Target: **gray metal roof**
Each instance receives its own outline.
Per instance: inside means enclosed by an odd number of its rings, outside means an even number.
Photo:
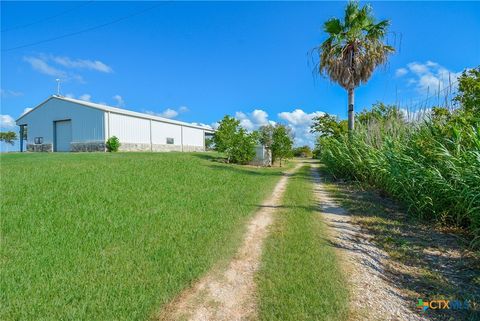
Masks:
[[[40,107],[52,99],[57,99],[81,105],[88,107],[98,109],[107,112],[131,116],[141,118],[154,120],[166,123],[174,124],[183,126],[188,127],[201,129],[207,131],[214,132],[215,130],[211,128],[202,126],[195,125],[190,123],[173,120],[144,113],[137,112],[105,105],[90,102],[56,95],[53,95],[31,110],[24,114],[19,117],[16,121],[17,122],[22,118]]]

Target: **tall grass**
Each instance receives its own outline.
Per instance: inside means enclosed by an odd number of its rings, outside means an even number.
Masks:
[[[401,117],[395,117],[373,120],[363,124],[358,124],[358,129],[351,135],[324,138],[320,140],[321,160],[326,164],[329,171],[336,176],[360,181],[380,189],[393,196],[405,204],[411,214],[436,223],[465,227],[473,234],[472,245],[480,246],[480,120],[474,116],[467,123],[455,115],[455,120],[428,118],[419,122],[407,122]]]

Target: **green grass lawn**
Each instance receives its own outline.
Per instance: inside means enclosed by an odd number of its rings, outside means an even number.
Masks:
[[[1,209],[1,267],[0,278],[1,320],[146,320],[156,313],[158,309],[210,268],[215,263],[232,255],[240,238],[244,222],[265,196],[269,193],[280,176],[280,169],[258,169],[212,162],[208,154],[158,153],[100,153],[60,154],[21,154],[1,155]]]
[[[348,307],[348,293],[347,286],[340,271],[334,250],[329,244],[325,235],[326,228],[319,214],[316,210],[316,203],[313,197],[313,193],[309,167],[304,167],[290,178],[281,210],[277,215],[275,224],[265,245],[262,261],[262,265],[257,278],[259,294],[259,312],[260,320],[271,321],[296,321],[325,320],[334,321],[347,319]]]

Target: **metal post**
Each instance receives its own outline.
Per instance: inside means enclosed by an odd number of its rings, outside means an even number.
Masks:
[[[181,127],[181,150],[183,153],[184,149],[183,136],[183,126],[179,126]]]
[[[24,129],[24,125],[20,125],[20,152],[23,152],[23,143]]]

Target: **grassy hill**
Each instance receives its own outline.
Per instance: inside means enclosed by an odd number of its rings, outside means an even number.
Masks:
[[[245,221],[264,197],[271,191],[280,174],[280,169],[256,169],[226,165],[212,161],[208,154],[154,153],[109,153],[70,154],[19,154],[1,155],[1,248],[0,291],[1,305],[0,320],[76,319],[117,320],[145,320],[215,263],[233,254]]]

